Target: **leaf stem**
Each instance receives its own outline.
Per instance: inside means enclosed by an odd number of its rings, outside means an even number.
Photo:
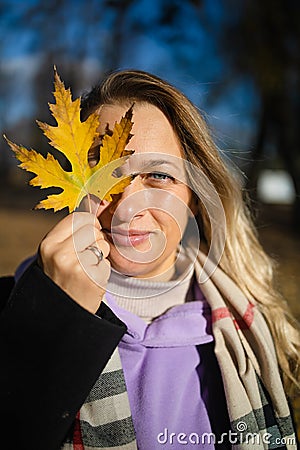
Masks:
[[[92,210],[91,197],[90,193],[87,194],[88,200],[89,212],[92,213]]]

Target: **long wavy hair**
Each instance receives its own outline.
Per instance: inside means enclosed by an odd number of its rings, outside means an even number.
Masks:
[[[135,70],[125,70],[111,73],[98,85],[82,97],[82,118],[84,119],[103,104],[117,104],[148,103],[160,109],[168,119],[181,143],[184,158],[201,169],[213,185],[221,200],[226,218],[226,238],[224,251],[219,264],[223,271],[228,274],[248,297],[254,299],[265,318],[268,324],[273,337],[286,393],[291,397],[300,387],[300,334],[298,325],[289,311],[288,305],[274,287],[274,277],[273,262],[264,251],[259,242],[246,199],[240,183],[226,165],[213,141],[210,131],[203,117],[195,106],[177,89],[165,81],[149,73]],[[211,226],[206,208],[199,202],[197,219],[202,239],[204,238],[208,248],[211,244]]]

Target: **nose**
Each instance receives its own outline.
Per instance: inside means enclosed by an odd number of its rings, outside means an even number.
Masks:
[[[113,200],[108,208],[109,213],[115,217],[118,221],[128,223],[135,217],[143,215],[145,211],[142,211],[146,204],[142,200],[143,195],[133,195],[146,189],[140,177],[136,176],[126,188],[122,194],[118,194],[113,196]],[[124,203],[127,205],[123,206],[124,200],[128,200]],[[132,201],[130,201],[130,197],[132,197]]]

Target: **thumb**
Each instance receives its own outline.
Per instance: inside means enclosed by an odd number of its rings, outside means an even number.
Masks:
[[[99,198],[95,197],[97,200],[97,202],[93,203],[92,208],[93,208],[93,212],[99,220],[99,218],[102,213],[102,212],[112,203],[106,200],[100,200]]]

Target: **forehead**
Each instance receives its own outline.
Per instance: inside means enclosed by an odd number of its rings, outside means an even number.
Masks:
[[[136,103],[133,108],[133,119],[132,137],[126,148],[130,150],[134,150],[135,154],[150,153],[164,153],[167,159],[168,155],[179,158],[183,157],[180,142],[168,120],[162,112],[156,107],[147,103]],[[110,129],[113,129],[115,122],[119,122],[130,106],[115,104],[113,105],[104,105],[98,110],[101,125],[100,129],[100,133],[104,133],[107,123]]]

